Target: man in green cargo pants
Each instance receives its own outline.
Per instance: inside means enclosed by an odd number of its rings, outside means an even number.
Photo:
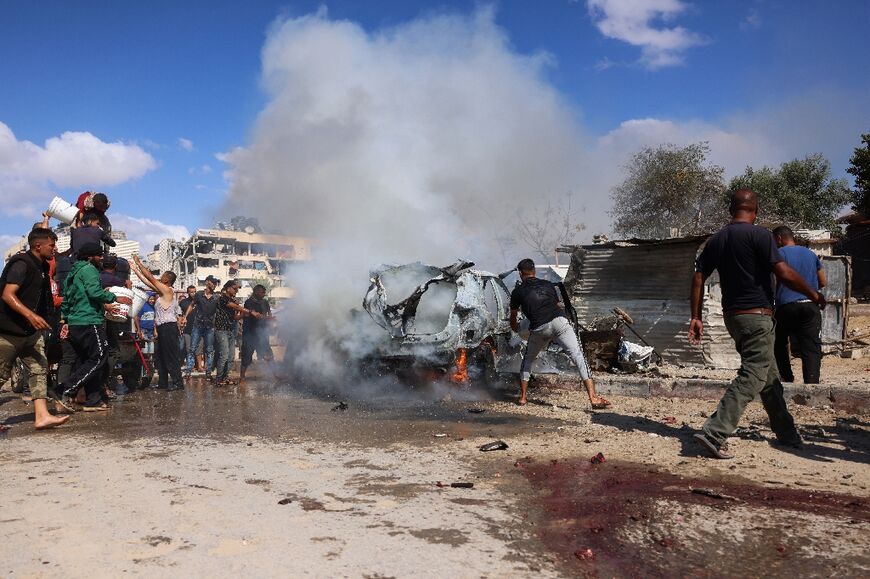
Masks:
[[[825,297],[809,287],[800,275],[784,262],[770,230],[754,225],[758,209],[757,195],[746,189],[733,192],[730,202],[731,221],[708,240],[697,262],[691,290],[691,319],[688,338],[692,344],[700,344],[703,333],[701,310],[704,282],[717,269],[719,273],[722,293],[722,304],[726,327],[734,341],[741,358],[741,366],[736,377],[729,385],[717,408],[694,437],[712,456],[722,459],[732,458],[727,446],[727,439],[735,430],[747,404],[759,395],[770,420],[772,430],[781,444],[800,449],[802,442],[786,405],[774,355],[773,285],[771,273],[783,284],[803,294],[824,309]]]

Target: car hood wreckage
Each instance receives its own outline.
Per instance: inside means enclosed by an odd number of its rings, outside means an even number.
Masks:
[[[470,380],[495,383],[499,374],[518,373],[526,343],[524,339],[510,329],[510,296],[504,280],[512,271],[500,275],[473,269],[474,262],[460,260],[446,267],[438,267],[418,262],[404,265],[385,265],[371,272],[371,283],[363,301],[363,308],[385,332],[384,337],[365,362],[380,373],[412,368],[426,369],[440,373],[456,383],[464,384]],[[570,360],[558,345],[553,345],[538,358],[533,370],[542,373],[560,372],[573,369]]]

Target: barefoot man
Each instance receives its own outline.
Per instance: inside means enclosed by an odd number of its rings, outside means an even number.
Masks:
[[[536,277],[535,264],[531,259],[522,259],[517,267],[522,283],[512,291],[510,306],[511,310],[510,323],[512,329],[518,333],[520,329],[517,316],[520,309],[529,321],[530,334],[521,369],[521,391],[518,405],[527,404],[527,388],[531,373],[531,368],[538,354],[548,346],[551,341],[556,341],[567,351],[577,367],[587,391],[593,409],[604,409],[611,405],[608,401],[597,395],[591,374],[575,331],[569,322],[555,286],[550,282]]]
[[[54,256],[57,237],[50,229],[38,227],[32,230],[28,236],[29,251],[20,253],[12,257],[6,265],[0,277],[0,291],[2,295],[0,302],[0,385],[9,378],[16,357],[20,357],[27,367],[35,417],[34,424],[36,429],[45,429],[59,426],[68,420],[69,416],[53,416],[47,409],[47,361],[44,351],[43,330],[49,330],[50,326],[46,319],[52,300],[47,260]]]

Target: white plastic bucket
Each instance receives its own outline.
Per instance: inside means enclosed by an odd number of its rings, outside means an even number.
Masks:
[[[68,224],[73,224],[78,213],[78,208],[59,197],[54,197],[46,212],[48,216]]]
[[[114,286],[107,290],[116,295],[118,308],[115,312],[106,311],[105,316],[108,320],[116,322],[124,322],[128,321],[131,308],[133,303],[134,295],[133,291],[124,287]]]
[[[136,318],[139,314],[147,301],[148,297],[146,291],[140,288],[134,287],[132,289],[133,299],[131,308],[129,314],[130,318]]]

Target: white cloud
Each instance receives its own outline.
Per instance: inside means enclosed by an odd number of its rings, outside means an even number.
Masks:
[[[670,21],[686,11],[687,5],[680,0],[587,0],[587,5],[590,15],[599,31],[607,37],[622,41],[641,48],[641,62],[650,69],[655,69],[683,64],[684,52],[689,48],[707,42],[703,36],[680,26],[669,27],[663,24]]]
[[[758,9],[753,7],[749,9],[748,13],[740,23],[739,26],[741,30],[746,31],[759,29],[762,25],[763,21],[760,13]]]
[[[113,229],[123,231],[127,234],[127,239],[139,241],[141,247],[140,251],[144,255],[150,252],[162,239],[169,238],[180,240],[188,239],[191,234],[185,226],[181,225],[166,224],[158,220],[147,218],[132,217],[124,214],[110,214]]]
[[[186,151],[190,152],[194,150],[194,145],[192,141],[187,138],[179,137],[178,142],[179,147]]]
[[[208,174],[212,172],[212,168],[209,164],[204,164],[198,167],[194,166],[188,168],[187,173],[190,175],[204,175]]]
[[[116,185],[140,177],[158,166],[152,156],[136,145],[120,142],[107,143],[87,132],[64,132],[60,136],[48,138],[42,147],[28,141],[19,141],[8,126],[0,121],[0,214],[13,215],[31,215],[47,201],[51,199],[52,193],[48,187],[96,187]]]

